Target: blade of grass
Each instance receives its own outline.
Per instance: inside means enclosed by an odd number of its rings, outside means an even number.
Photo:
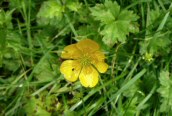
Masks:
[[[143,105],[148,101],[155,91],[157,86],[156,87],[156,83],[152,88],[149,94],[141,101],[137,107],[137,110],[141,111],[139,110],[141,110]]]
[[[130,86],[132,86],[137,80],[143,76],[146,71],[146,69],[143,69],[138,73],[129,81],[127,82],[129,83],[127,83],[120,89],[115,93],[107,103],[109,103],[113,101],[116,97],[126,90],[130,88]]]
[[[104,84],[103,86],[100,86],[96,88],[91,90],[83,99],[84,100],[81,100],[72,106],[71,106],[70,110],[72,111],[76,109],[78,107],[84,102],[82,101],[85,101],[97,92],[101,90],[102,89],[115,81],[119,80],[119,79],[124,77],[126,74],[127,73],[122,73],[122,74],[118,76],[115,78],[113,78],[105,83]]]

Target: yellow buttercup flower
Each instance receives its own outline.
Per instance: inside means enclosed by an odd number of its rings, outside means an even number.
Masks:
[[[75,44],[72,44],[65,47],[63,53],[62,51],[61,57],[64,59],[68,59],[61,64],[60,69],[61,73],[64,75],[65,79],[71,82],[75,82],[79,77],[79,79],[81,83],[84,87],[95,87],[99,80],[99,73],[97,72],[103,73],[107,71],[108,67],[108,65],[104,62],[105,58],[105,55],[99,50],[100,48],[98,44],[94,41],[89,39],[84,39],[86,40],[82,40]]]

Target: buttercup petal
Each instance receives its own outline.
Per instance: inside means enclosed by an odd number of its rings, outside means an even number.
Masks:
[[[76,44],[72,44],[67,46],[64,48],[64,50],[61,55],[61,58],[66,59],[76,59],[80,57],[81,56],[81,52],[76,46]]]
[[[76,45],[78,49],[80,49],[82,52],[86,53],[84,52],[93,52],[99,50],[99,46],[95,41],[88,39],[83,40],[79,41]]]
[[[93,62],[104,61],[105,57],[104,53],[100,51],[98,51],[94,52],[93,54],[91,54]]]
[[[81,72],[79,76],[80,81],[83,86],[86,87],[93,87],[97,85],[99,78],[98,77],[99,75],[96,69],[95,69],[91,66],[87,66],[89,67],[83,67]]]
[[[97,51],[93,54],[101,61],[105,59],[105,57],[104,53],[100,51]]]
[[[63,75],[64,74],[65,79],[71,82],[73,82],[77,80],[79,76],[80,70],[81,72],[81,67],[78,61],[72,60],[67,60],[63,62],[60,67],[60,71]]]
[[[107,64],[104,62],[98,62],[94,64],[94,65],[100,73],[105,73],[106,72],[108,68],[108,64]]]

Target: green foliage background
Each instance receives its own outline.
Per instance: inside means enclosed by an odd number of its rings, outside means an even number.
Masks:
[[[0,115],[11,116],[55,116],[60,115],[69,116],[80,115],[90,116],[94,115],[107,116],[157,116],[172,115],[172,46],[172,4],[171,0],[90,0],[1,0],[0,3]],[[59,70],[60,64],[64,61],[60,57],[61,52],[65,46],[86,38],[90,38],[100,44],[102,50],[106,55],[106,61],[109,65],[109,69],[106,73],[101,75],[99,84],[94,88],[86,88],[82,87],[79,81],[72,83],[66,81]]]

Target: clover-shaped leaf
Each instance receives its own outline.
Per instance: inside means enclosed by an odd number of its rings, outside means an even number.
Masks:
[[[161,98],[161,102],[160,111],[162,112],[166,112],[170,109],[171,111],[172,107],[172,81],[171,79],[168,71],[162,71],[161,70],[159,79],[160,83],[160,86],[157,91],[160,95],[162,99]]]
[[[108,45],[113,46],[115,43],[120,42],[125,42],[127,37],[126,37],[131,31],[131,33],[135,33],[139,31],[137,22],[138,16],[131,11],[127,10],[121,10],[119,4],[118,6],[117,2],[107,1],[103,4],[97,4],[95,7],[91,8],[91,13],[93,17],[94,15],[95,20],[101,21],[100,22],[101,27],[100,34],[103,35],[103,42]]]

